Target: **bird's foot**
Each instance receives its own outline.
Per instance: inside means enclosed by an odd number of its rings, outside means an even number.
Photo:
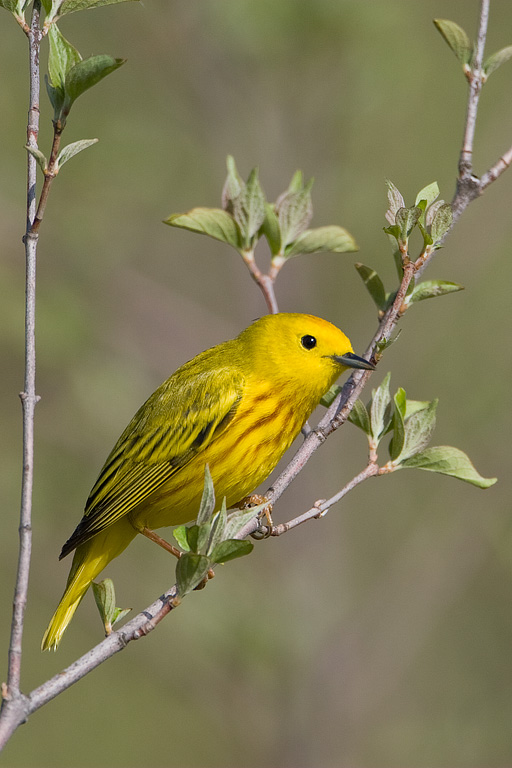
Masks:
[[[253,494],[246,497],[236,506],[242,510],[246,510],[266,503],[266,507],[257,514],[261,522],[264,517],[267,524],[261,524],[254,532],[249,535],[258,540],[267,538],[271,536],[275,527],[272,518],[272,504],[265,498],[267,497],[257,494]]]

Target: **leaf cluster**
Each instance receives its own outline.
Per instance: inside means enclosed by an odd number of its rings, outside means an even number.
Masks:
[[[83,59],[77,49],[68,41],[64,37],[54,22],[48,30],[49,48],[48,76],[46,80],[47,92],[54,111],[53,121],[55,126],[62,130],[66,123],[72,106],[77,98],[123,64],[125,60],[102,54]]]
[[[476,65],[475,57],[476,45],[472,43],[465,30],[456,23],[450,20],[444,19],[435,19],[434,24],[462,66],[463,71],[467,78],[470,80]],[[482,64],[481,78],[482,84],[486,82],[491,74],[512,57],[512,46],[507,46],[491,54]]]
[[[413,206],[406,207],[404,198],[396,186],[390,180],[386,180],[388,191],[388,208],[385,215],[389,225],[383,231],[389,236],[399,280],[402,280],[404,264],[409,261],[409,240],[414,228],[418,229],[422,238],[422,249],[417,261],[418,266],[436,250],[442,247],[442,242],[452,225],[453,217],[451,206],[443,200],[438,200],[440,190],[436,181],[419,190]],[[377,308],[379,317],[383,316],[395,299],[396,291],[386,291],[383,281],[373,268],[358,262],[355,267]],[[462,290],[462,286],[454,282],[439,280],[424,281],[417,283],[413,277],[404,302],[403,311],[412,304],[423,300]]]
[[[376,457],[379,444],[386,435],[391,436],[388,446],[390,459],[383,468],[383,473],[390,472],[405,468],[417,468],[451,476],[465,481],[480,488],[488,488],[496,482],[496,478],[484,478],[477,471],[467,455],[459,449],[449,446],[427,447],[431,439],[436,420],[437,399],[432,401],[419,401],[407,399],[405,389],[399,388],[392,398],[390,392],[390,375],[389,372],[378,388],[372,390],[372,397],[368,404],[363,404],[361,400],[357,401],[348,419],[368,436],[371,456]]]
[[[80,53],[62,34],[57,25],[57,20],[70,13],[123,2],[127,0],[41,0],[45,19],[41,31],[42,38],[47,36],[49,41],[48,72],[45,78],[47,92],[53,111],[54,136],[59,138],[66,124],[70,111],[76,99],[126,62],[123,58],[115,58],[106,54],[96,55],[83,59]],[[99,139],[82,139],[71,144],[58,151],[58,143],[54,143],[50,161],[34,143],[27,144],[26,149],[36,160],[45,176],[55,177],[61,166],[78,153],[96,143]],[[11,12],[27,34],[31,34],[25,19],[25,13],[32,0],[0,0],[0,6]]]
[[[225,243],[236,249],[244,258],[251,257],[259,240],[264,237],[271,252],[272,266],[277,272],[287,260],[298,255],[325,252],[349,252],[357,250],[357,245],[353,237],[343,227],[332,225],[309,229],[313,212],[311,195],[312,179],[305,183],[301,170],[295,173],[287,189],[272,203],[268,202],[260,183],[257,167],[251,171],[246,182],[239,175],[233,156],[227,159],[227,175],[222,194],[222,208],[197,207],[185,213],[174,214],[165,219],[165,224],[209,236]]]
[[[250,541],[237,539],[236,536],[248,521],[254,518],[266,505],[252,507],[248,510],[238,510],[228,514],[224,497],[219,510],[215,513],[216,501],[213,483],[208,465],[206,465],[203,493],[197,518],[194,524],[188,526],[182,525],[173,529],[173,535],[183,552],[176,566],[176,581],[180,597],[184,596],[201,584],[215,564],[222,564],[250,553],[254,545]]]

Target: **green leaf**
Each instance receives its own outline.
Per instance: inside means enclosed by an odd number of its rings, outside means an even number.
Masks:
[[[392,424],[393,426],[393,436],[389,445],[389,450],[390,456],[393,461],[401,454],[405,438],[405,428],[404,419],[406,411],[406,394],[403,388],[399,388],[394,397],[395,408],[394,408]]]
[[[301,170],[297,170],[292,177],[287,192],[294,193],[298,192],[302,189],[304,185],[303,178],[303,174]]]
[[[344,228],[335,225],[331,225],[303,231],[289,246],[285,252],[286,259],[302,254],[308,254],[320,252],[332,252],[341,253],[358,251],[358,246],[354,239]]]
[[[265,217],[261,226],[261,233],[266,238],[272,255],[275,256],[281,251],[281,234],[278,219],[274,209],[273,205],[267,202],[265,205]]]
[[[93,582],[92,585],[93,592],[96,604],[102,618],[103,623],[106,625],[112,623],[113,615],[114,615],[116,598],[115,595],[115,590],[113,582],[110,578],[107,578],[98,583]]]
[[[394,225],[398,210],[405,207],[405,202],[403,197],[396,186],[388,179],[386,179],[386,183],[388,190],[387,194],[389,206],[385,216],[390,225]]]
[[[378,442],[379,438],[385,433],[388,428],[391,417],[390,412],[391,397],[389,388],[391,375],[389,372],[378,387],[372,391],[372,398],[370,408],[371,436]]]
[[[280,196],[276,202],[275,208],[278,218],[281,232],[282,242],[282,249],[297,240],[300,234],[305,231],[312,217],[313,209],[312,211],[311,188],[313,184],[313,178],[302,188],[295,190],[296,180],[299,178],[296,173],[293,178],[289,188],[284,194]],[[296,251],[293,255],[299,253],[309,252],[307,251]]]
[[[364,283],[374,302],[380,311],[385,311],[387,307],[387,301],[386,292],[382,281],[376,271],[369,267],[361,263],[356,263],[355,267]]]
[[[383,230],[384,232],[397,240],[400,237],[401,233],[401,228],[397,225],[395,224],[388,227],[384,227]]]
[[[109,632],[114,624],[126,616],[131,610],[131,608],[123,609],[115,606],[116,601],[114,585],[112,580],[108,578],[98,583],[92,582],[92,588],[96,604],[100,613],[105,630]]]
[[[496,482],[498,478],[484,478],[477,471],[469,458],[462,450],[449,446],[437,446],[428,448],[399,464],[396,468],[416,468],[448,475],[462,480],[483,489],[490,487]]]
[[[48,69],[51,85],[64,93],[66,76],[73,66],[74,66],[83,60],[78,50],[67,41],[61,33],[56,24],[52,24],[48,29],[49,49]]]
[[[228,539],[218,544],[211,553],[211,558],[212,562],[221,564],[226,562],[248,554],[253,550],[254,546],[250,541],[246,540]]]
[[[198,586],[206,575],[210,566],[210,559],[204,555],[192,553],[184,553],[177,563],[176,570],[176,578],[179,595],[183,597]]]
[[[425,218],[420,216],[420,221],[418,222],[418,226],[421,232],[423,239],[424,243],[424,247],[429,246],[427,245],[432,245],[433,243],[432,237],[430,235],[426,230],[421,221],[421,218]]]
[[[113,614],[113,619],[111,623],[111,626],[113,626],[120,621],[127,615],[131,612],[132,608],[123,609],[116,607]]]
[[[222,209],[210,208],[195,208],[183,214],[174,214],[164,221],[168,225],[207,235],[213,238],[226,243],[238,250],[242,249],[242,240],[240,230],[237,224],[231,215]]]
[[[421,401],[411,400],[407,399],[406,404],[405,417],[404,417],[406,421],[409,418],[414,414],[420,411],[426,410],[431,405],[431,401]]]
[[[434,24],[456,56],[465,68],[468,67],[473,55],[473,47],[465,31],[459,25],[452,21],[444,19],[434,19]]]
[[[266,211],[265,207],[267,202],[259,181],[258,173],[258,169],[254,168],[250,174],[246,186],[246,200],[245,205],[247,212],[247,225],[248,235],[252,238],[259,230],[266,216]]]
[[[63,148],[58,155],[57,160],[57,170],[64,165],[67,161],[80,152],[100,141],[96,138],[88,140],[79,140],[68,145]]]
[[[214,486],[208,464],[205,464],[203,493],[196,521],[198,525],[202,524],[209,521],[215,509],[215,497]]]
[[[430,441],[432,433],[435,427],[436,415],[436,411],[438,400],[430,402],[427,408],[415,411],[405,422],[404,429],[404,438],[402,447],[400,453],[393,460],[397,464],[410,458],[424,449]]]
[[[419,202],[425,199],[427,208],[436,200],[440,193],[438,183],[435,181],[421,189],[417,194],[415,202],[415,206],[418,206]]]
[[[388,338],[384,337],[376,343],[377,350],[380,355],[388,348],[397,341],[401,333],[401,329],[399,329],[395,335]],[[391,304],[394,297],[392,299],[390,296],[389,303]]]
[[[23,6],[22,0],[0,0],[0,7],[4,7],[8,11],[12,13],[17,15],[21,15],[22,11],[22,4]]]
[[[199,549],[200,549],[199,544],[200,525],[194,524],[185,528],[186,534],[189,551],[193,553],[198,553]]]
[[[453,218],[453,212],[450,204],[444,202],[437,210],[433,218],[431,228],[431,236],[434,243],[439,242],[452,226]]]
[[[116,4],[121,2],[125,2],[128,0],[64,0],[59,10],[59,17],[69,13],[85,10],[107,5]]]
[[[265,219],[266,212],[265,207],[266,200],[258,178],[258,171],[255,167],[250,174],[247,183],[241,190],[238,196],[232,200],[233,216],[239,227],[245,247],[249,247],[255,235],[259,230]]]
[[[429,206],[426,212],[425,220],[426,226],[430,227],[432,224],[435,215],[441,206],[445,204],[445,200],[437,200]]]
[[[46,171],[48,167],[48,163],[47,159],[43,153],[36,147],[32,147],[28,144],[24,146],[30,154],[35,158],[43,172],[47,172]]]
[[[95,85],[108,75],[124,64],[126,60],[118,58],[114,58],[105,54],[92,56],[77,63],[67,72],[65,80],[65,99],[63,109],[64,114],[67,115],[74,101],[87,90]]]
[[[411,294],[408,298],[408,304],[410,304],[421,301],[426,299],[464,290],[463,286],[453,282],[438,280],[422,281],[415,285]]]
[[[63,89],[59,88],[55,88],[50,84],[49,79],[47,75],[45,75],[45,82],[49,99],[52,106],[54,110],[54,119],[55,121],[61,118],[61,115],[64,102],[64,93]]]
[[[484,83],[490,75],[500,66],[512,57],[512,46],[508,46],[491,55],[484,63],[483,70],[485,76]]]
[[[400,230],[400,234],[399,236],[402,241],[406,241],[417,223],[422,214],[422,210],[418,205],[410,208],[400,208],[396,215],[396,224]]]
[[[340,385],[335,384],[323,395],[320,401],[320,405],[321,405],[327,408],[331,405],[341,390],[342,389]]]
[[[186,552],[190,551],[190,546],[188,542],[188,530],[185,525],[181,525],[173,529],[172,533],[180,548]]]
[[[353,408],[348,418],[350,422],[361,429],[365,434],[371,436],[372,432],[370,417],[366,407],[359,398],[355,403]]]
[[[222,541],[226,538],[227,513],[226,506],[226,501],[224,497],[220,510],[214,517],[212,522],[211,529],[210,539],[207,551],[207,554],[210,555],[212,549],[213,549]]]
[[[407,410],[407,402],[406,393],[403,388],[399,388],[396,393],[394,397],[395,409],[398,409],[403,419],[405,419]]]
[[[233,214],[233,208],[232,203],[240,194],[245,185],[245,183],[238,172],[235,161],[233,156],[228,155],[226,159],[227,171],[227,175],[222,192],[222,208],[232,214]]]

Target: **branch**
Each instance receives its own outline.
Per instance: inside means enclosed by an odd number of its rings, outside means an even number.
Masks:
[[[469,89],[464,136],[459,162],[459,181],[467,183],[472,177],[472,162],[474,139],[478,107],[481,89],[483,84],[483,78],[482,65],[487,31],[490,0],[481,0],[479,27],[476,46],[470,68],[467,73],[469,84]]]
[[[23,466],[19,533],[20,543],[13,607],[9,653],[7,687],[2,693],[12,699],[20,696],[20,685],[23,627],[27,599],[32,539],[31,516],[34,461],[34,412],[38,397],[35,390],[35,302],[37,237],[29,233],[35,214],[35,198],[37,165],[35,159],[28,153],[27,191],[27,217],[26,234],[24,238],[26,257],[25,357],[24,391],[20,394],[23,414]],[[29,35],[30,91],[27,130],[28,145],[37,147],[39,124],[39,99],[40,81],[39,77],[40,17],[40,1],[36,0],[33,9]]]
[[[358,485],[369,478],[380,474],[380,469],[376,463],[370,462],[361,473],[356,476],[337,493],[329,499],[325,500],[318,500],[310,509],[293,519],[275,526],[271,532],[271,536],[279,536],[287,532],[312,519],[319,519],[324,516],[331,507],[338,502]]]
[[[252,277],[259,287],[263,294],[269,313],[274,314],[279,312],[277,301],[275,296],[274,285],[276,275],[272,273],[272,269],[268,274],[264,274],[259,268],[255,262],[253,250],[247,250],[242,252],[243,259]]]
[[[37,234],[43,219],[52,182],[57,174],[58,170],[57,161],[60,145],[62,133],[62,129],[60,125],[54,123],[54,134],[52,146],[48,167],[44,172],[45,177],[35,216],[32,221],[30,231],[30,235]]]
[[[0,752],[18,726],[22,723],[34,712],[62,693],[104,662],[123,649],[132,641],[148,635],[180,602],[175,585],[147,608],[126,624],[119,630],[113,632],[100,643],[59,673],[27,695],[11,696],[9,691],[2,689],[3,702],[2,713],[0,720]]]

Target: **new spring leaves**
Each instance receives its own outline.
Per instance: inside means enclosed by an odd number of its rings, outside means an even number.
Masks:
[[[434,24],[462,65],[463,72],[468,79],[470,79],[474,64],[475,48],[464,29],[454,22],[446,19],[435,19]],[[482,64],[482,83],[485,83],[490,75],[502,64],[512,57],[512,45],[499,50],[487,58]]]
[[[272,256],[271,267],[275,274],[288,259],[298,255],[322,252],[352,252],[358,249],[355,240],[343,227],[333,225],[307,229],[312,217],[311,190],[313,179],[304,184],[302,173],[298,170],[294,175],[287,190],[279,196],[274,204],[268,202],[259,182],[257,169],[252,170],[246,183],[239,175],[233,158],[228,156],[227,163],[228,173],[222,196],[222,208],[211,208],[199,207],[182,214],[173,214],[164,222],[172,226],[207,235],[232,246],[246,259],[251,259],[258,240],[265,236]]]
[[[367,435],[372,460],[376,461],[378,446],[385,436],[392,432],[389,448],[390,460],[380,469],[383,474],[405,468],[417,468],[452,476],[484,489],[496,483],[496,478],[484,478],[477,471],[467,455],[459,449],[449,446],[428,447],[435,425],[437,400],[429,401],[407,400],[405,391],[400,387],[392,399],[390,393],[390,376],[389,372],[379,387],[372,392],[372,398],[366,406],[359,399],[348,419]]]
[[[183,552],[176,566],[176,583],[181,598],[198,586],[207,577],[209,570],[217,564],[221,564],[250,553],[254,545],[249,540],[240,540],[235,537],[248,522],[267,507],[268,503],[242,510],[237,510],[228,515],[224,499],[219,511],[215,513],[215,495],[213,483],[209,469],[206,464],[204,487],[200,508],[195,524],[189,526],[181,525],[173,530],[173,535]]]
[[[442,242],[451,227],[453,218],[451,206],[442,200],[438,200],[439,190],[437,182],[433,182],[418,192],[414,206],[406,207],[403,196],[390,180],[386,180],[388,191],[388,209],[385,216],[389,224],[384,230],[389,237],[399,278],[402,279],[403,266],[409,259],[409,238],[416,227],[420,231],[422,240],[422,249],[417,261],[418,266],[436,250],[442,247]],[[395,299],[396,291],[387,292],[381,279],[374,269],[361,263],[356,263],[355,266],[378,310],[379,317],[383,316]],[[462,286],[453,282],[438,280],[432,280],[416,283],[413,277],[404,302],[404,309],[416,302],[461,290]]]
[[[66,124],[72,106],[77,98],[123,64],[126,60],[102,54],[83,59],[78,50],[62,35],[55,22],[66,14],[121,2],[126,0],[42,0],[42,7],[46,15],[41,31],[41,38],[47,36],[49,41],[48,72],[46,79],[47,92],[53,109],[53,122],[55,134],[59,136]],[[31,155],[36,159],[44,174],[56,175],[60,167],[72,157],[98,141],[98,139],[84,139],[72,143],[53,155],[49,161],[37,146],[30,144],[26,146]],[[30,4],[30,0],[0,0],[0,6],[11,12],[27,35],[32,35],[31,31],[25,20],[25,12]]]

